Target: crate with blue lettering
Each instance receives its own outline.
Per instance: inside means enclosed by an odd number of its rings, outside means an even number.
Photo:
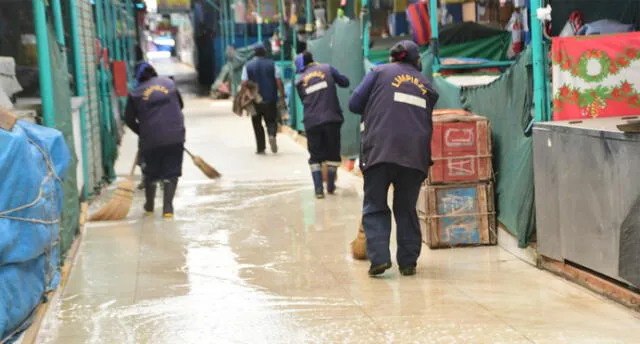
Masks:
[[[430,185],[426,183],[422,187],[417,207],[424,242],[431,248],[444,248],[462,246],[489,245],[495,245],[497,241],[494,200],[493,183],[481,182],[472,184],[452,185]]]

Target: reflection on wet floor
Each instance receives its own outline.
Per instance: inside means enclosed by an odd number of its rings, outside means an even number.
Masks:
[[[640,319],[635,314],[563,280],[528,265],[497,247],[429,251],[425,246],[416,277],[404,278],[394,268],[382,279],[367,278],[368,263],[351,260],[348,247],[355,234],[361,203],[359,179],[341,174],[337,196],[315,201],[306,162],[306,152],[286,137],[280,137],[281,153],[276,156],[255,156],[250,121],[230,114],[230,103],[191,98],[187,103],[188,146],[224,173],[222,180],[206,181],[187,160],[176,198],[176,219],[165,221],[158,216],[142,217],[143,193],[136,194],[133,211],[125,222],[89,224],[66,288],[45,323],[38,343],[484,343],[640,343]],[[135,155],[136,137],[126,134],[117,171],[125,175]]]

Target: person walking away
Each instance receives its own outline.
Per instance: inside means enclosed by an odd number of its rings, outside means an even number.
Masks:
[[[270,147],[273,153],[277,153],[278,149],[277,145],[276,136],[278,128],[278,102],[286,105],[284,98],[285,94],[280,72],[273,61],[266,57],[266,50],[263,44],[258,44],[254,50],[256,56],[243,67],[241,79],[243,83],[251,81],[258,85],[259,92],[263,99],[262,103],[256,105],[256,115],[252,116],[252,121],[257,147],[257,154],[264,154],[266,149],[264,129],[262,121],[266,124]]]
[[[340,130],[344,120],[340,103],[338,98],[336,85],[345,88],[350,86],[350,80],[328,64],[321,64],[314,62],[312,54],[306,51],[297,56],[295,62],[297,75],[296,86],[304,107],[304,118],[303,122],[308,144],[308,150],[310,155],[309,162],[313,180],[316,198],[320,199],[324,198],[322,171],[322,164],[327,164],[327,192],[332,195],[335,191],[335,182],[337,170],[341,163],[340,146]]]
[[[391,230],[391,212],[387,203],[387,195],[390,185],[394,185],[393,210],[397,226],[397,261],[401,275],[415,275],[417,262],[421,250],[422,242],[416,207],[420,186],[427,176],[431,162],[432,111],[439,97],[425,77],[421,73],[421,64],[418,46],[413,41],[403,41],[396,44],[390,51],[391,64],[379,66],[367,74],[350,99],[349,107],[352,112],[362,115],[363,125],[360,164],[364,177],[363,225],[367,240],[367,253],[371,262],[369,276],[380,275],[392,266],[389,245]]]
[[[186,130],[182,110],[184,104],[181,96],[174,82],[170,78],[159,77],[154,68],[146,62],[138,63],[136,70],[137,87],[131,91],[128,97],[125,113],[125,121],[128,127],[139,136],[142,159],[145,165],[144,174],[145,203],[144,209],[148,216],[153,213],[157,181],[163,181],[163,216],[168,219],[174,216],[173,200],[179,179],[182,174],[182,168]]]

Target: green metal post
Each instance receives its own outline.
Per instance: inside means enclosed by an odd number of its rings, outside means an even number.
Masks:
[[[60,2],[60,0],[52,0],[51,3],[53,14],[54,25],[55,29],[56,39],[63,48],[65,45],[65,41],[63,24],[63,20]]]
[[[135,41],[132,35],[132,32],[135,27],[135,10],[133,5],[132,0],[126,0],[127,4],[127,38],[129,53],[127,64],[128,68],[128,75],[129,83],[132,84],[134,71],[133,71],[136,52],[135,51]]]
[[[364,14],[362,18],[363,24],[363,42],[364,58],[368,60],[370,53],[369,49],[370,43],[370,32],[369,34],[370,20],[369,7],[368,0],[362,0],[361,4],[362,6],[361,10]]]
[[[225,49],[223,53],[226,52],[226,47],[228,46],[229,42],[228,37],[229,35],[228,20],[227,5],[226,0],[221,0],[221,7],[223,15],[224,35]]]
[[[74,61],[74,68],[76,91],[76,95],[83,98],[86,96],[85,87],[85,75],[81,52],[82,46],[79,31],[79,18],[76,0],[69,0],[70,27],[71,33],[71,43]],[[87,114],[86,107],[84,103],[80,109],[80,116],[81,134],[82,140],[81,145],[83,160],[83,175],[84,183],[82,192],[85,200],[89,199],[89,193],[88,186],[89,180],[88,141],[87,132],[88,134],[87,119]],[[86,49],[91,49],[91,47],[86,47]]]
[[[532,49],[533,71],[534,96],[535,116],[535,121],[542,121],[549,120],[545,113],[545,103],[546,99],[545,88],[544,58],[543,53],[544,47],[541,22],[537,19],[537,11],[541,6],[541,0],[531,0],[530,4],[531,26],[531,41]]]
[[[104,66],[105,61],[102,58],[102,51],[100,51],[98,74],[100,93],[100,109],[101,125],[105,130],[102,131],[103,151],[103,162],[106,174],[110,180],[115,177],[115,171],[113,167],[113,160],[111,154],[113,149],[111,133],[112,133],[111,122],[112,111],[108,80],[108,74]],[[105,47],[107,39],[107,31],[105,21],[106,15],[103,0],[95,0],[96,20],[97,35],[102,47]]]
[[[223,57],[223,62],[226,63],[226,53],[225,55],[226,47],[226,36],[225,29],[224,10],[224,6],[222,2],[224,0],[221,0],[220,6],[218,7],[219,17],[220,29],[220,33],[218,36],[220,41],[222,57]]]
[[[314,24],[313,23],[313,8],[312,1],[310,0],[306,0],[306,29],[307,33],[309,33],[313,31]]]
[[[247,0],[244,0],[244,11],[245,15],[244,34],[244,47],[247,47],[248,45],[248,29],[247,14],[248,4]]]
[[[56,127],[55,110],[53,90],[53,83],[51,71],[51,65],[47,27],[46,10],[44,0],[32,0],[32,4],[34,12],[35,31],[36,33],[40,88],[41,90],[43,125],[54,128]]]
[[[258,37],[258,42],[261,43],[263,42],[262,29],[262,20],[261,5],[261,1],[259,0],[257,0],[257,9],[258,21],[257,25]]]
[[[235,47],[236,36],[235,29],[235,12],[234,5],[229,4],[228,6],[230,14],[229,17],[230,30],[231,40],[231,44]],[[230,0],[228,1],[232,1],[234,0]]]
[[[284,12],[285,10],[283,6],[283,0],[277,0],[278,2],[278,8],[279,28],[280,50],[280,59],[282,63],[284,62],[285,58],[284,46],[282,43],[284,40],[285,33],[284,26]]]
[[[430,16],[431,32],[431,45],[433,48],[434,57],[433,66],[433,73],[438,73],[440,69],[439,62],[439,32],[438,27],[439,23],[438,0],[430,0],[429,7]]]

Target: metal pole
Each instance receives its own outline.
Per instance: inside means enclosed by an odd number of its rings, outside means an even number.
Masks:
[[[230,17],[229,19],[231,31],[231,43],[235,48],[236,39],[235,24],[236,26],[235,17],[235,1],[234,4],[229,6],[230,10]],[[234,0],[230,0],[228,1],[232,1]]]
[[[100,50],[99,66],[98,71],[98,76],[100,91],[101,104],[100,109],[101,125],[105,129],[102,130],[103,152],[103,166],[109,179],[112,179],[115,175],[115,171],[113,167],[113,162],[111,158],[112,144],[110,135],[112,131],[111,126],[111,102],[109,94],[107,78],[107,72],[105,69],[102,54]],[[96,25],[98,38],[101,43],[101,48],[104,48],[107,38],[107,33],[105,19],[105,8],[102,0],[95,0],[96,18]]]
[[[85,87],[85,77],[84,68],[81,51],[82,47],[79,31],[79,18],[76,0],[69,0],[69,6],[71,38],[71,43],[74,61],[74,68],[76,91],[76,95],[83,98],[86,96]],[[81,145],[83,160],[83,171],[84,183],[82,192],[85,200],[89,199],[89,192],[88,187],[89,179],[88,140],[87,112],[84,102],[80,109],[80,116],[81,134],[82,140]],[[91,49],[91,47],[87,47],[84,49]]]
[[[132,83],[133,79],[133,74],[134,62],[136,58],[135,45],[135,40],[133,39],[132,30],[135,26],[135,9],[133,5],[132,0],[127,0],[128,14],[127,28],[127,32],[129,51],[129,61],[127,61],[129,79],[129,83]]]
[[[438,23],[439,25],[438,16],[438,0],[430,0],[429,5],[430,18],[431,30],[431,45],[433,48],[434,59],[433,64],[433,73],[438,73],[440,69],[439,62],[439,46],[438,39],[439,41]]]
[[[53,83],[51,71],[51,65],[47,27],[46,11],[45,7],[44,0],[32,0],[32,4],[34,12],[34,20],[35,24],[36,40],[38,59],[39,77],[42,101],[42,110],[43,124],[46,126],[56,128],[55,110],[53,90]]]
[[[280,59],[282,63],[284,62],[285,58],[284,45],[281,43],[285,41],[284,40],[285,33],[284,26],[284,12],[285,10],[283,4],[283,0],[277,0],[278,2],[279,24],[279,28],[280,50]]]
[[[244,0],[244,10],[245,16],[244,21],[245,19],[244,28],[244,47],[246,47],[249,45],[248,40],[248,24],[247,20],[248,0]]]
[[[257,12],[258,18],[257,22],[258,36],[258,42],[261,43],[263,42],[262,29],[262,21],[261,4],[261,0],[256,0],[257,6]]]
[[[532,49],[533,71],[534,100],[535,114],[535,121],[544,121],[549,119],[545,113],[545,101],[546,97],[545,92],[545,77],[544,66],[543,45],[542,26],[537,17],[537,11],[541,6],[541,0],[531,0],[530,4],[531,26],[531,41]]]
[[[224,16],[224,6],[221,1],[220,7],[219,5],[218,9],[219,15],[219,19],[220,33],[218,34],[218,38],[220,42],[221,52],[222,54],[223,64],[226,63],[225,45],[226,37],[225,31]]]
[[[361,4],[362,6],[361,10],[363,14],[363,42],[364,58],[368,60],[370,53],[369,47],[370,45],[370,35],[369,30],[370,26],[369,13],[369,9],[368,0],[362,0]]]
[[[226,49],[229,44],[229,35],[228,18],[227,5],[227,1],[225,0],[221,0],[221,6],[223,13],[224,34],[225,50],[226,53]]]
[[[56,38],[56,39],[60,45],[64,47],[65,46],[64,27],[63,29],[62,13],[61,9],[60,0],[51,0],[51,4],[53,12],[53,16]]]
[[[313,31],[313,20],[312,1],[310,0],[306,0],[306,29],[307,33],[309,33]]]

